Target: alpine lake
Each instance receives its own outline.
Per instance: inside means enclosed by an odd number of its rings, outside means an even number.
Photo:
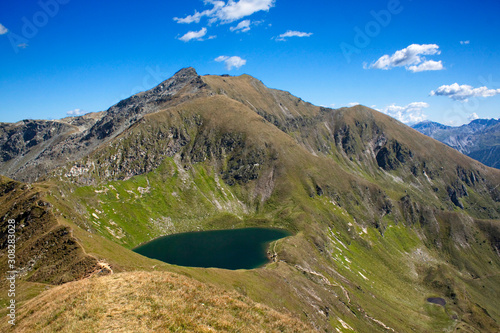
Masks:
[[[180,266],[229,269],[230,270],[258,268],[268,263],[267,248],[272,241],[293,235],[288,231],[283,229],[263,228],[244,228],[239,229],[193,232],[175,234],[158,238],[151,241],[134,249],[136,253],[171,264]]]

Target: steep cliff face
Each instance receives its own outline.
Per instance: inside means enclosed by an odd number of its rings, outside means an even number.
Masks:
[[[495,330],[499,327],[500,313],[491,296],[500,294],[495,278],[499,271],[498,229],[500,214],[500,172],[479,163],[383,114],[362,106],[335,110],[313,106],[286,92],[269,89],[261,82],[247,75],[238,77],[198,76],[193,69],[185,69],[153,89],[124,100],[81,126],[77,117],[61,126],[59,141],[41,152],[36,159],[27,159],[21,170],[11,172],[19,179],[43,178],[51,189],[47,199],[58,212],[58,218],[69,221],[85,235],[104,237],[128,249],[156,237],[177,232],[255,226],[285,227],[297,234],[274,244],[270,254],[275,262],[265,268],[249,272],[185,269],[190,276],[236,290],[274,308],[285,307],[318,329],[328,331],[385,332],[438,331],[450,328]],[[446,309],[427,304],[426,297],[441,297],[447,301]],[[104,257],[113,255],[105,248],[93,245],[93,251]],[[38,127],[35,137],[43,137],[43,127]],[[8,208],[11,201],[7,201],[6,215],[17,210]],[[43,145],[38,139],[29,149]],[[14,159],[22,153],[7,152]],[[35,175],[26,171],[41,170]]]

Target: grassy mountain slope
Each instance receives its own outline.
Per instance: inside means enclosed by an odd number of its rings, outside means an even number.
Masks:
[[[71,229],[66,226],[59,224],[52,211],[52,206],[43,199],[43,190],[37,186],[26,185],[1,176],[0,180],[1,202],[1,226],[0,243],[3,250],[7,250],[7,228],[9,219],[14,219],[16,223],[16,263],[19,273],[25,281],[59,284],[82,278],[99,269],[98,261],[94,257],[87,255],[77,240],[73,237]],[[1,271],[4,276],[7,269],[7,255],[0,257]]]
[[[247,75],[238,77],[196,76],[191,75],[175,103],[157,105],[153,112],[144,112],[128,127],[112,134],[84,156],[51,171],[42,185],[57,221],[71,228],[86,252],[110,265],[115,272],[135,270],[146,271],[158,270],[183,274],[199,281],[237,292],[281,312],[288,312],[321,331],[372,332],[496,331],[500,326],[500,310],[495,300],[499,298],[500,238],[500,172],[482,165],[380,113],[361,106],[336,110],[313,106],[285,92],[269,89],[259,81]],[[158,236],[185,231],[232,228],[247,226],[276,226],[292,230],[296,235],[274,242],[269,250],[273,263],[257,270],[237,271],[175,267],[143,258],[127,250]],[[445,307],[428,303],[427,297],[442,297],[447,303]],[[142,94],[152,102],[154,89]],[[98,123],[89,133],[101,133]]]
[[[13,331],[18,332],[58,331],[85,332],[97,331],[130,332],[183,331],[194,332],[234,331],[245,332],[312,332],[310,328],[288,314],[281,314],[265,306],[258,304],[235,292],[228,292],[214,286],[201,283],[189,278],[170,273],[156,273],[134,272],[116,274],[101,278],[92,278],[66,284],[52,289],[26,304],[19,316],[18,323]],[[3,321],[3,328],[8,329]]]

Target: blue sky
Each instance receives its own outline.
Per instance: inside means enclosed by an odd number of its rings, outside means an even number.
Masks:
[[[437,1],[417,0],[359,1],[236,0],[232,1],[198,0],[170,1],[151,0],[145,1],[43,0],[38,1],[1,1],[0,6],[0,121],[13,122],[23,119],[59,119],[71,114],[100,111],[137,92],[151,88],[184,67],[193,66],[201,74],[249,74],[261,80],[269,87],[282,89],[317,105],[340,107],[358,103],[375,108],[407,123],[427,119],[457,126],[476,118],[500,118],[500,2],[496,0],[472,1]]]

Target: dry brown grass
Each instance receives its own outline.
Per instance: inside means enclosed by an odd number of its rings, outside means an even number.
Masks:
[[[308,116],[313,116],[319,113],[320,108],[309,103],[305,102],[286,91],[270,89],[257,79],[248,75],[243,75],[235,77],[222,77],[214,75],[207,75],[202,77],[203,81],[209,85],[212,90],[221,95],[225,95],[232,99],[242,103],[254,111],[260,110],[264,110],[281,118]]]
[[[303,323],[287,314],[280,313],[234,292],[228,292],[216,287],[177,274],[161,272],[130,272],[95,278],[91,278],[66,284],[47,291],[28,302],[19,309],[17,321],[14,332],[189,332],[308,332],[313,331]],[[6,332],[6,322],[0,323],[0,330]]]

